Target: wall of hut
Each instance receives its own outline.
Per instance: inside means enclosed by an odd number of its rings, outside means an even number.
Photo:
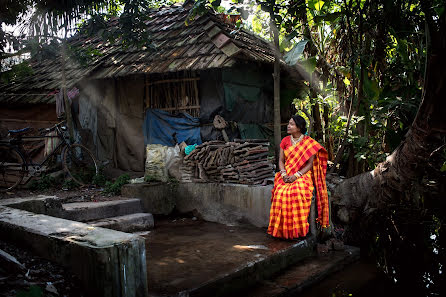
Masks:
[[[55,104],[38,104],[16,105],[9,105],[3,104],[0,108],[0,137],[5,137],[9,130],[21,129],[27,127],[32,127],[36,129],[49,127],[58,122],[56,114],[56,109]]]
[[[100,160],[112,162],[113,167],[133,171],[142,171],[144,167],[144,159],[145,151],[143,127],[145,110],[149,108],[163,109],[173,113],[181,111],[185,111],[200,119],[200,128],[202,141],[222,139],[221,131],[215,129],[212,124],[215,115],[222,115],[230,124],[226,131],[230,139],[239,138],[266,138],[271,131],[263,127],[271,126],[273,121],[273,84],[270,69],[266,67],[241,65],[235,68],[213,69],[193,73],[189,72],[107,79],[86,81],[79,85],[79,118],[82,129],[90,131],[92,138],[92,148]],[[82,141],[87,142],[88,137],[84,136]]]
[[[142,132],[143,114],[143,102],[142,102],[144,86],[144,81],[142,77],[136,78],[94,80],[82,83],[80,86],[79,109],[79,118],[82,128],[91,131],[93,138],[94,150],[99,160],[112,162],[114,167],[130,171],[143,171],[144,165],[144,140]]]

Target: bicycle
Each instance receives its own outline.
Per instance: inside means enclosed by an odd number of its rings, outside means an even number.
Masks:
[[[39,129],[41,135],[35,136],[24,136],[34,130],[29,127],[18,130],[12,130],[8,131],[8,139],[0,140],[0,192],[10,191],[22,183],[23,177],[28,177],[24,180],[23,185],[29,182],[34,176],[38,176],[49,169],[50,161],[59,155],[61,156],[58,160],[62,163],[63,169],[75,182],[82,186],[91,184],[93,177],[98,174],[98,162],[92,153],[84,145],[77,143],[71,144],[65,133],[67,129],[63,121],[49,128]],[[47,138],[58,139],[58,143],[56,147],[49,152],[42,162],[38,163],[33,163],[30,155],[24,147],[24,142],[32,140],[42,140]]]

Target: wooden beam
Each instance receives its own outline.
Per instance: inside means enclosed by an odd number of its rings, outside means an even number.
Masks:
[[[149,83],[145,84],[149,86],[151,85],[167,83],[184,82],[193,81],[197,81],[201,79],[199,78],[184,78],[180,79],[169,79],[156,81]]]

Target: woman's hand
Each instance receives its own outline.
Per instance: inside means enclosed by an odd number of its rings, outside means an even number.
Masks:
[[[283,177],[284,182],[287,183],[291,183],[295,181],[296,180],[297,180],[296,176],[292,175],[290,176],[287,175]]]

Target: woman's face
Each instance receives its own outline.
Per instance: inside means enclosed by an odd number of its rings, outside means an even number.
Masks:
[[[293,134],[299,132],[300,132],[300,128],[298,127],[297,126],[294,120],[293,119],[292,117],[289,121],[288,125],[287,126],[287,133],[289,134]]]

